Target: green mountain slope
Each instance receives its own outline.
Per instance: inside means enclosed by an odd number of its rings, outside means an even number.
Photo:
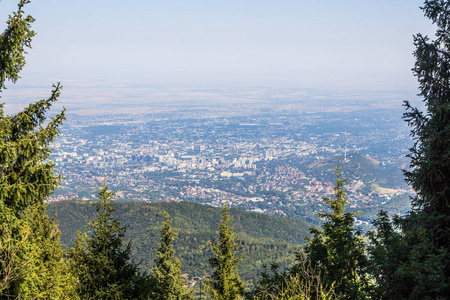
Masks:
[[[208,241],[215,238],[221,215],[221,209],[188,202],[154,202],[150,203],[134,202],[116,202],[116,214],[128,228],[127,235],[133,242],[132,252],[134,260],[141,262],[141,269],[149,271],[153,266],[153,260],[159,237],[159,232],[163,219],[163,212],[167,211],[173,220],[173,226],[178,228],[180,234],[173,244],[177,255],[180,259],[183,273],[187,273],[191,276],[202,276],[210,273],[208,258],[213,254]],[[232,225],[242,244],[238,252],[243,258],[239,266],[240,275],[244,280],[251,281],[256,278],[263,265],[275,261],[286,267],[293,262],[295,249],[304,243],[305,237],[309,232],[309,224],[301,220],[243,211],[235,209],[230,209]],[[86,231],[85,224],[95,217],[95,212],[91,202],[83,201],[63,201],[50,204],[47,210],[50,217],[56,213],[62,234],[61,239],[64,244],[69,246],[74,244],[77,230]]]

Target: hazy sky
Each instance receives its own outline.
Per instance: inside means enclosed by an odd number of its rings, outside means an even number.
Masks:
[[[131,0],[125,1],[107,0],[34,0],[25,10],[36,18],[34,28],[38,33],[33,42],[22,77],[25,83],[62,81],[66,84],[72,82],[112,82],[116,84],[159,84],[203,86],[215,85],[306,88],[387,90],[392,89],[414,90],[418,84],[411,72],[414,62],[413,33],[434,34],[434,27],[419,8],[424,1],[414,0],[294,0],[289,1],[249,0]],[[17,0],[1,0],[0,5],[0,24],[5,24],[6,15],[15,8]]]

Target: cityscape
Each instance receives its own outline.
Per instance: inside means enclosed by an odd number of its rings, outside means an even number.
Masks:
[[[143,115],[108,115],[86,116],[69,115],[67,123],[63,126],[62,135],[54,142],[52,158],[56,165],[55,171],[63,177],[60,188],[48,201],[57,201],[67,199],[96,199],[96,186],[106,184],[114,191],[116,200],[153,201],[190,201],[219,207],[225,202],[240,209],[301,218],[313,222],[317,221],[316,213],[323,209],[321,200],[332,195],[339,157],[349,197],[349,208],[363,211],[372,207],[380,207],[411,192],[405,184],[401,170],[407,168],[406,154],[411,143],[406,125],[399,117],[401,110],[382,109],[339,112],[302,112],[298,110],[280,110],[248,104],[225,110],[205,107],[189,107],[175,111],[166,111]],[[368,224],[372,215],[365,217],[358,224]],[[249,108],[253,112],[248,116]]]

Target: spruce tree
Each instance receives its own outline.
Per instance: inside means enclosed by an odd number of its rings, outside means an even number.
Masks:
[[[35,36],[35,32],[31,29],[31,25],[35,20],[31,15],[24,16],[24,11],[23,9],[26,4],[30,3],[30,0],[19,0],[18,9],[11,17],[10,15],[7,21],[7,28],[0,36],[0,92],[6,88],[5,81],[8,80],[14,83],[20,78],[19,74],[25,64],[25,60],[26,48],[31,48],[31,39]]]
[[[59,133],[59,127],[65,118],[64,111],[54,117],[44,126],[47,111],[60,95],[61,86],[58,84],[52,92],[50,98],[36,102],[15,115],[5,115],[0,107],[0,165],[1,169],[0,184],[1,189],[0,196],[0,204],[10,209],[17,218],[21,218],[27,208],[33,205],[39,205],[56,189],[60,182],[60,177],[53,172],[54,163],[49,159],[51,151],[49,145]]]
[[[55,175],[53,169],[54,163],[48,159],[51,152],[49,145],[60,134],[59,129],[65,119],[64,110],[49,121],[45,119],[47,112],[60,95],[62,87],[59,83],[54,87],[49,98],[29,105],[25,110],[14,115],[4,115],[3,104],[0,105],[0,204],[9,209],[17,217],[21,217],[26,209],[35,204],[41,204],[57,187],[61,178]],[[35,20],[30,16],[24,16],[23,7],[30,1],[20,0],[18,10],[7,20],[7,28],[0,36],[0,92],[5,88],[5,81],[9,80],[14,83],[19,79],[19,74],[25,63],[25,48],[30,46],[31,40],[35,33],[31,29],[31,25]]]
[[[230,226],[230,217],[228,213],[228,208],[225,202],[222,209],[222,219],[219,228],[219,236],[217,242],[211,242],[212,248],[215,254],[215,257],[210,257],[209,262],[214,269],[211,279],[207,280],[207,289],[211,296],[215,300],[233,300],[242,299],[244,292],[243,282],[241,280],[238,273],[238,262],[243,258],[239,257],[235,257],[236,248],[240,245],[233,233],[233,227]]]
[[[415,37],[416,52],[415,50],[416,62],[414,72],[419,81],[420,94],[426,105],[426,112],[422,113],[407,102],[405,104],[408,110],[405,114],[405,119],[413,128],[411,133],[416,142],[410,153],[411,163],[411,171],[405,173],[406,178],[418,195],[412,201],[413,210],[401,223],[402,228],[405,232],[408,244],[411,248],[410,257],[410,263],[405,266],[405,270],[410,270],[421,274],[413,278],[416,282],[411,290],[411,297],[422,298],[450,298],[450,38],[450,1],[426,1],[423,9],[426,15],[438,28],[436,34],[436,40],[432,41],[419,34]],[[417,246],[424,250],[416,251]]]
[[[81,299],[135,299],[143,297],[141,284],[145,281],[145,276],[140,274],[136,264],[130,262],[131,242],[125,243],[125,238],[126,228],[122,226],[118,218],[113,216],[115,208],[111,206],[111,201],[113,197],[113,193],[109,191],[107,185],[100,188],[98,195],[99,201],[94,204],[98,216],[86,226],[93,231],[89,234],[84,235],[79,232],[76,244],[70,251],[69,256],[71,260],[71,270],[73,275],[79,279],[77,292]]]
[[[31,258],[27,257],[24,257],[25,249],[29,248],[31,231],[29,226],[24,226],[24,222],[15,218],[10,209],[0,205],[0,297],[4,298],[9,297],[14,300],[18,295],[18,288],[24,277],[26,277]]]
[[[392,222],[386,211],[380,211],[377,218],[372,222],[376,229],[366,233],[369,241],[367,249],[369,259],[368,272],[375,283],[372,287],[371,294],[372,298],[377,299],[405,299],[405,295],[408,295],[412,282],[404,282],[405,277],[402,284],[397,270],[399,266],[408,260],[408,247],[402,233],[396,224]]]
[[[324,220],[321,231],[315,227],[310,230],[312,237],[308,239],[308,243],[305,248],[305,252],[314,267],[317,267],[323,277],[323,284],[327,287],[333,286],[336,293],[340,298],[347,299],[365,299],[368,286],[368,280],[365,274],[365,270],[367,262],[365,254],[364,245],[360,230],[355,229],[353,219],[356,213],[344,213],[347,202],[346,193],[344,189],[344,183],[347,181],[340,178],[340,170],[339,165],[336,171],[337,177],[337,181],[333,198],[325,198],[323,201],[330,206],[332,213],[319,213],[318,217]]]
[[[20,292],[20,299],[78,299],[75,290],[76,280],[69,271],[68,265],[66,262],[65,252],[60,241],[60,231],[57,223],[54,218],[50,219],[45,213],[46,203],[32,206],[26,213],[25,218],[25,223],[32,233],[29,237],[29,249],[26,253],[26,258],[30,260],[26,268],[27,274],[18,287]]]
[[[59,133],[59,127],[64,119],[64,111],[54,117],[44,126],[46,112],[57,99],[61,86],[57,85],[50,98],[30,105],[21,112],[11,116],[5,115],[0,107],[0,218],[2,222],[0,248],[9,245],[15,249],[15,257],[0,257],[1,261],[13,262],[22,265],[21,270],[26,276],[19,276],[22,281],[33,282],[33,289],[29,290],[21,283],[15,281],[14,286],[10,285],[7,294],[24,297],[33,291],[35,297],[46,294],[46,285],[41,284],[32,277],[45,281],[51,278],[43,278],[49,274],[45,269],[49,266],[59,264],[61,269],[65,268],[59,236],[59,230],[56,223],[45,216],[45,208],[44,201],[57,187],[61,178],[55,175],[53,169],[54,163],[48,160],[51,152],[49,145]],[[40,250],[45,237],[40,234],[51,235],[53,250],[48,250],[58,254],[54,256],[49,256]],[[32,266],[41,273],[37,274],[26,269]],[[44,230],[35,226],[47,226]],[[57,272],[64,278],[64,272]],[[54,282],[60,282],[63,278],[58,279]],[[50,258],[58,261],[50,262]],[[2,238],[7,237],[8,242]],[[26,240],[22,239],[25,234]]]
[[[450,299],[450,293],[450,38],[450,2],[442,0],[425,1],[423,8],[425,15],[437,26],[436,39],[432,40],[418,33],[414,38],[416,63],[413,71],[419,82],[419,91],[425,105],[425,112],[421,111],[405,101],[406,111],[404,118],[412,128],[411,135],[416,142],[410,150],[410,170],[405,172],[406,180],[416,192],[416,196],[412,198],[412,209],[406,216],[394,218],[394,222],[379,222],[380,226],[388,224],[387,231],[378,225],[378,230],[385,235],[394,229],[399,229],[400,241],[402,256],[396,261],[390,260],[390,264],[384,267],[383,278],[389,279],[388,285],[381,286],[380,294],[387,299]],[[391,249],[389,244],[383,243],[383,236],[375,236],[375,247],[380,244],[386,248],[386,252],[376,252],[380,254],[373,264],[383,261],[383,254],[387,259],[390,253],[398,249]],[[389,235],[398,239],[395,232]]]
[[[46,217],[44,201],[58,186],[61,178],[54,174],[52,161],[48,160],[51,152],[49,145],[59,133],[59,128],[65,118],[64,110],[49,120],[45,117],[47,112],[60,95],[61,85],[57,84],[48,99],[31,104],[22,111],[14,115],[5,115],[2,104],[0,104],[0,220],[1,224],[0,233],[0,297],[12,299],[56,299],[67,298],[72,288],[71,278],[68,273],[59,239],[59,231],[56,223]],[[6,80],[15,83],[20,78],[19,74],[25,64],[25,49],[29,48],[34,32],[31,28],[34,19],[23,12],[28,0],[20,0],[17,11],[7,19],[7,28],[0,35],[0,92],[6,89]]]
[[[171,221],[168,214],[164,211],[165,220],[163,221],[163,225],[161,229],[161,240],[158,248],[156,252],[156,256],[155,260],[156,266],[152,271],[156,278],[156,289],[152,299],[159,300],[176,300],[191,299],[191,293],[186,292],[181,279],[180,261],[174,256],[175,252],[173,248],[173,242],[177,234],[171,226]]]
[[[5,115],[2,104],[0,104],[0,205],[3,209],[7,209],[17,217],[22,217],[26,209],[35,204],[40,204],[56,189],[60,182],[60,177],[55,175],[53,169],[54,163],[49,159],[51,152],[49,145],[60,133],[59,128],[65,118],[65,110],[48,120],[45,116],[47,112],[60,95],[62,87],[59,83],[54,87],[49,98],[29,105],[23,111],[13,115]],[[31,40],[35,33],[31,29],[31,25],[35,20],[30,16],[24,16],[23,7],[29,0],[20,0],[18,10],[7,21],[7,28],[0,36],[0,93],[5,87],[5,81],[9,80],[15,83],[19,77],[19,73],[25,64],[25,47],[30,47]]]

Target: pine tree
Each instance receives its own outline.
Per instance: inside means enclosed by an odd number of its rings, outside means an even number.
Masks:
[[[414,38],[416,63],[413,72],[418,77],[420,93],[426,108],[425,113],[411,106],[409,102],[405,101],[406,111],[404,118],[412,128],[411,135],[416,142],[410,150],[410,171],[405,172],[406,180],[416,192],[416,196],[412,199],[412,210],[404,217],[394,218],[393,224],[387,221],[378,223],[382,225],[388,225],[385,230],[378,225],[378,230],[384,235],[389,234],[388,240],[392,240],[392,235],[397,240],[399,236],[395,233],[388,234],[393,229],[399,229],[401,249],[403,254],[399,259],[384,266],[383,278],[389,279],[388,285],[381,287],[380,294],[387,299],[450,299],[450,293],[450,38],[450,2],[441,0],[425,1],[423,9],[425,15],[437,26],[436,39],[432,41],[427,37],[417,34]],[[383,260],[383,256],[388,257],[389,253],[397,250],[383,244],[383,236],[374,235],[375,241],[387,248],[385,252],[378,252],[379,256],[374,264]],[[394,293],[388,289],[394,288]]]
[[[115,209],[111,205],[111,201],[113,197],[113,193],[109,191],[107,186],[104,186],[99,189],[98,197],[100,201],[94,204],[98,216],[86,226],[92,230],[91,235],[83,235],[79,233],[76,245],[70,251],[69,257],[71,258],[71,270],[74,276],[78,278],[79,282],[77,289],[78,294],[81,299],[135,299],[144,297],[141,284],[146,281],[145,276],[139,273],[137,265],[130,261],[131,247],[131,242],[125,243],[124,238],[125,238],[126,228],[122,226],[119,219],[113,216]]]
[[[164,212],[165,221],[163,221],[163,225],[161,229],[161,241],[157,250],[155,260],[156,266],[152,271],[156,278],[156,288],[153,299],[158,300],[176,300],[191,299],[191,293],[186,292],[181,279],[180,261],[174,256],[175,252],[172,244],[177,234],[171,227],[171,221],[168,214]]]
[[[233,227],[230,226],[230,217],[228,213],[228,208],[225,202],[222,209],[222,219],[219,228],[219,237],[217,242],[210,242],[216,257],[211,257],[209,260],[210,265],[215,269],[211,277],[207,282],[207,289],[211,296],[215,300],[233,300],[242,299],[244,292],[243,282],[241,280],[238,274],[237,264],[243,258],[239,257],[235,257],[236,248],[240,245],[233,233]]]
[[[323,277],[323,282],[326,287],[334,286],[337,295],[345,299],[366,299],[365,291],[368,287],[368,280],[365,274],[365,270],[367,262],[360,230],[355,229],[353,219],[356,213],[344,213],[347,202],[346,193],[343,186],[346,181],[340,178],[340,170],[339,165],[336,170],[337,178],[337,183],[334,189],[335,193],[332,199],[325,198],[323,201],[331,207],[331,214],[321,213],[317,214],[324,222],[321,230],[314,228],[310,230],[312,237],[308,239],[308,243],[305,248],[305,252],[313,265],[319,269]]]

